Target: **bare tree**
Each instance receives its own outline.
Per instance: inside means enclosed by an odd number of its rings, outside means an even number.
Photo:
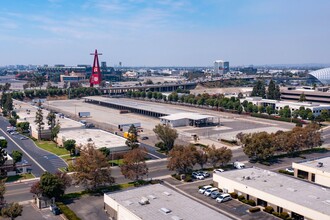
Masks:
[[[120,168],[122,173],[125,177],[126,178],[137,181],[140,177],[146,175],[148,172],[148,168],[145,161],[145,158],[147,154],[145,149],[137,148],[135,148],[130,151],[124,155],[123,162],[123,164]]]

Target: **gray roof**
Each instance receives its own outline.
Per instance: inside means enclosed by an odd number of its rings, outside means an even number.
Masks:
[[[176,108],[170,105],[169,104],[168,108],[164,108],[164,106],[160,105],[158,105],[158,103],[147,102],[143,102],[136,100],[127,99],[121,98],[112,98],[96,96],[91,96],[93,97],[83,97],[86,99],[104,102],[105,103],[109,103],[118,105],[126,107],[132,108],[159,113],[166,115],[185,112],[185,111]]]
[[[309,167],[310,167],[323,172],[330,173],[330,157],[324,157],[326,158],[322,158],[310,160],[300,162],[296,163],[302,165]],[[323,166],[321,167],[317,167],[318,163],[323,163]]]
[[[213,174],[215,175],[219,175],[223,177],[237,182],[243,184],[248,187],[256,189],[288,201],[289,201],[325,214],[330,215],[330,188],[324,187],[291,177],[281,174],[253,167],[254,168],[249,168],[224,172],[220,174]]]
[[[155,184],[127,190],[123,191],[105,194],[117,202],[142,219],[147,220],[170,220],[181,219],[208,220],[217,219],[226,220],[230,218],[191,199],[167,187],[160,184]],[[141,201],[142,197],[149,200],[149,204],[143,205],[139,204],[139,201]],[[171,211],[167,214],[165,212],[169,210]]]

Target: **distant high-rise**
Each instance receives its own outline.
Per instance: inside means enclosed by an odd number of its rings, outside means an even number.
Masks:
[[[101,67],[102,69],[106,69],[107,67],[107,65],[105,61],[101,62]]]
[[[229,72],[229,62],[227,61],[220,60],[216,60],[214,63],[214,74],[227,74],[225,73]]]

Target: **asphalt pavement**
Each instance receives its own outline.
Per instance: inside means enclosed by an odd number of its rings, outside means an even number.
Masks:
[[[8,142],[7,152],[10,153],[14,150],[20,150],[23,154],[22,163],[31,164],[32,174],[39,178],[45,171],[53,173],[58,172],[58,168],[67,167],[66,162],[56,155],[42,149],[36,146],[34,142],[30,139],[20,140],[21,135],[10,135],[6,130],[7,126],[11,126],[10,125],[7,120],[0,116],[0,136],[4,136]]]

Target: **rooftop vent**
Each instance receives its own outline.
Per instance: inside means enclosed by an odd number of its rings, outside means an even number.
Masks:
[[[149,195],[148,198],[152,199],[156,199],[157,197],[153,195]]]
[[[163,192],[164,195],[169,196],[171,195],[171,193],[164,191],[166,192]]]
[[[317,167],[323,167],[323,163],[322,162],[318,162]]]
[[[296,192],[297,190],[293,188],[285,188],[289,191],[292,192]]]
[[[170,212],[172,211],[166,208],[161,208],[160,211],[166,214],[172,213]]]
[[[140,205],[145,205],[150,203],[148,198],[144,197],[143,196],[139,202]]]
[[[124,202],[126,203],[125,204],[129,206],[130,205],[134,203],[128,200]]]

